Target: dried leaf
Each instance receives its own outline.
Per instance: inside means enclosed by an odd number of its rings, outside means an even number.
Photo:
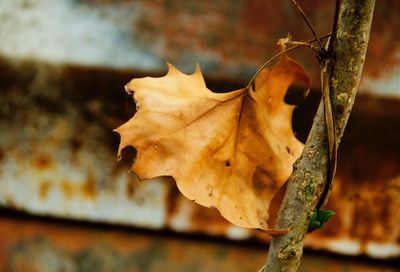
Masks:
[[[164,77],[158,78],[146,77],[132,80],[126,87],[127,91],[133,93],[138,109],[133,118],[116,130],[121,136],[119,155],[124,147],[131,146],[136,148],[138,154],[132,169],[141,180],[160,176],[173,176],[180,191],[188,198],[204,206],[217,208],[226,219],[241,227],[264,229],[270,229],[267,222],[270,202],[275,194],[291,174],[293,163],[300,154],[303,146],[294,136],[291,124],[293,106],[284,103],[284,97],[289,86],[298,82],[310,87],[310,79],[301,66],[295,61],[285,57],[271,69],[264,69],[256,79],[254,89],[242,89],[227,93],[213,93],[207,88],[198,65],[193,75],[185,75],[169,64],[169,71]]]

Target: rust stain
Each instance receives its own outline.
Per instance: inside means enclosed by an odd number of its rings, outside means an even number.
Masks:
[[[203,232],[216,235],[222,235],[231,224],[225,220],[221,220],[221,216],[219,212],[214,208],[208,208],[197,205],[188,221],[190,222],[190,230],[194,232]],[[210,225],[209,222],[216,222]]]
[[[53,164],[52,159],[48,156],[43,154],[39,154],[36,158],[34,158],[33,162],[35,167],[40,170],[43,170],[51,168]]]
[[[242,14],[245,27],[255,33],[264,32],[264,36],[272,30],[271,27],[272,27],[271,22],[275,22],[275,20],[279,20],[275,23],[278,24],[284,19],[281,18],[282,10],[282,1],[265,1],[247,0]],[[271,8],[273,5],[273,9]]]
[[[135,180],[136,179],[129,179],[126,186],[126,193],[128,197],[132,199],[134,197],[135,189],[136,185],[134,184],[139,181]]]
[[[96,191],[97,193],[96,185],[96,181],[91,173],[89,172],[87,179],[81,184],[75,184],[70,181],[66,180],[62,181],[61,184],[61,189],[65,197],[68,198],[78,197],[80,196],[86,199],[88,199],[92,200],[96,198]]]
[[[83,184],[81,188],[82,196],[88,199],[92,199],[96,198],[96,181],[92,173],[93,172],[89,172],[86,180]]]
[[[76,190],[71,182],[67,180],[61,182],[61,189],[63,193],[66,198],[72,198],[75,194]]]
[[[325,225],[323,229],[312,233],[309,238],[313,241],[307,245],[313,244],[316,245],[327,239],[333,241],[337,239],[352,239],[360,244],[360,253],[366,253],[368,244],[372,242],[385,244],[395,243],[399,233],[399,218],[400,200],[399,195],[395,190],[390,181],[382,179],[378,179],[370,183],[362,184],[358,179],[343,179],[340,174],[334,184],[333,190],[327,208],[335,211],[336,215]]]
[[[399,219],[397,215],[400,208],[400,199],[398,194],[393,191],[393,187],[389,183],[378,181],[373,185],[362,188],[361,193],[363,197],[354,203],[355,207],[353,222],[361,222],[357,224],[353,224],[350,232],[352,236],[356,237],[364,244],[371,240],[378,242],[389,242],[393,239],[393,235],[388,235],[398,232],[399,228]],[[400,186],[400,179],[397,179],[397,185]]]
[[[374,18],[371,30],[371,35],[364,69],[367,75],[371,77],[377,78],[384,75],[393,68],[400,65],[400,58],[398,58],[398,53],[400,49],[400,21],[398,18],[398,11],[400,7],[400,2],[395,0],[389,0],[382,2],[382,5],[376,5],[374,12]]]
[[[169,225],[170,224],[172,217],[179,209],[179,202],[178,200],[180,196],[180,193],[176,186],[173,186],[173,182],[175,182],[173,178],[167,177],[171,179],[170,182],[167,183],[169,187],[168,194],[165,200],[165,204],[167,208],[167,216],[166,223],[167,221]]]
[[[5,156],[4,152],[1,148],[0,151],[0,162],[1,164]]]
[[[6,206],[11,208],[14,209],[18,209],[18,206],[11,197],[9,197],[5,199],[5,204]]]
[[[141,11],[134,23],[133,29],[142,34],[137,37],[137,41],[150,48],[153,53],[158,55],[162,58],[177,63],[184,61],[182,56],[189,54],[200,56],[210,53],[217,56],[216,60],[219,64],[219,69],[226,64],[247,65],[257,67],[270,57],[278,52],[276,41],[285,36],[289,32],[293,35],[294,39],[303,40],[311,37],[309,29],[290,2],[274,0],[266,2],[262,0],[242,0],[233,2],[226,0],[211,3],[203,1],[188,1],[184,4],[174,1],[149,0],[141,2]],[[398,41],[400,37],[400,23],[397,12],[400,6],[399,2],[395,0],[389,0],[376,7],[375,11],[370,43],[364,73],[370,77],[377,77],[384,76],[386,72],[399,65],[400,61],[397,55],[400,49]],[[334,9],[334,5],[328,1],[305,1],[302,6],[320,35],[330,32]],[[319,67],[310,52],[306,50],[299,50],[295,53],[307,67],[312,69],[311,73],[317,79],[319,74]],[[159,46],[156,41],[163,40],[163,46]],[[316,79],[313,86],[319,86]]]
[[[75,154],[80,150],[81,150],[82,146],[82,140],[77,138],[76,136],[75,138],[71,139],[70,144],[72,153]]]
[[[47,198],[51,185],[51,182],[47,180],[45,180],[41,182],[39,189],[39,197],[43,200]]]

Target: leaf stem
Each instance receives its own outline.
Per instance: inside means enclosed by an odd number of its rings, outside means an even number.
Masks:
[[[263,64],[262,64],[253,76],[249,82],[246,87],[247,90],[250,89],[256,78],[262,70],[273,62],[281,56],[289,52],[302,47],[308,47],[313,48],[311,47],[311,43],[317,41],[317,37],[303,42],[289,42],[294,45],[288,48],[283,50],[279,53],[275,55],[268,60]],[[326,38],[331,36],[331,33],[324,35],[320,38]]]

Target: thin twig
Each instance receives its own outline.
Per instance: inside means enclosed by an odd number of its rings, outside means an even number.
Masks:
[[[324,107],[324,114],[326,126],[328,142],[328,158],[327,173],[326,182],[323,191],[317,204],[316,209],[318,210],[324,207],[326,203],[329,196],[331,187],[335,176],[337,164],[337,142],[335,129],[336,125],[335,117],[333,113],[331,93],[332,93],[332,89],[330,85],[329,74],[329,69],[326,68],[330,66],[331,60],[327,60],[325,65],[322,67],[321,76],[322,99]]]
[[[286,44],[284,45],[289,45],[289,47],[301,45],[300,46],[308,47],[312,49],[315,49],[315,46],[313,44],[305,42],[299,41],[289,41],[284,43]]]
[[[322,209],[326,204],[328,200],[332,186],[336,171],[337,165],[337,155],[338,143],[335,130],[336,125],[335,114],[333,113],[331,92],[332,89],[331,82],[328,75],[331,74],[332,66],[332,62],[329,58],[324,65],[327,69],[322,69],[321,74],[322,95],[324,106],[324,112],[327,130],[329,154],[329,160],[327,172],[327,181],[324,187],[323,191],[319,200],[316,207],[317,210]],[[336,0],[334,19],[332,27],[332,34],[327,50],[328,54],[332,59],[333,55],[334,44],[336,43],[336,38],[338,25],[339,11],[341,0]]]
[[[341,4],[341,0],[336,0],[335,11],[332,28],[332,36],[330,37],[331,41],[328,46],[328,52],[331,54],[333,50],[334,45],[336,41],[337,30],[338,26],[339,14],[340,9],[339,8]]]
[[[305,21],[309,28],[313,34],[321,49],[322,47],[323,49],[323,45],[321,40],[312,24],[302,9],[297,1],[298,0],[291,0],[291,1],[296,8],[297,10]]]

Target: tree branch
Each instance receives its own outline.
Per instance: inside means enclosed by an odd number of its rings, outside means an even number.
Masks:
[[[310,219],[323,193],[326,186],[329,157],[328,141],[323,101],[321,102],[313,123],[310,133],[301,156],[293,166],[293,172],[289,179],[286,192],[278,218],[277,228],[283,229],[292,228],[288,235],[273,237],[269,251],[265,271],[296,271],[302,255],[304,239],[307,233]],[[322,87],[329,94],[336,125],[335,130],[338,145],[342,136],[353,105],[361,76],[367,47],[375,0],[342,0],[340,4],[339,13],[337,20],[337,30],[328,48],[332,54],[328,59],[324,60],[322,65],[323,81],[326,80]]]

